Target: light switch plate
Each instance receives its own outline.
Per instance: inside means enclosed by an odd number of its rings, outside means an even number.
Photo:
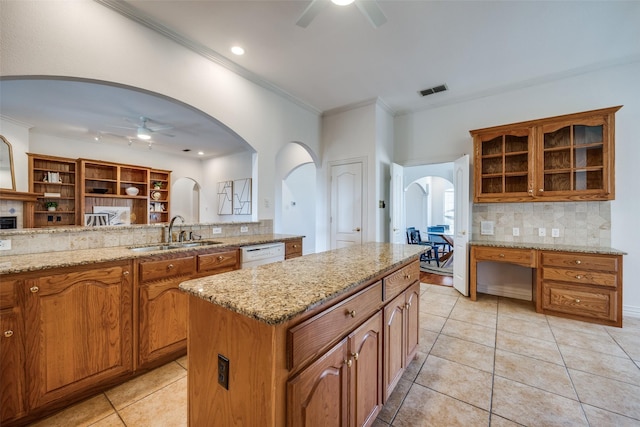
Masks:
[[[560,237],[560,232],[558,228],[553,228],[552,231],[552,237]]]
[[[3,239],[5,240],[0,240],[0,250],[11,250],[11,240],[9,239]]]
[[[538,236],[541,237],[545,237],[546,235],[546,229],[544,228],[539,228],[538,231]]]
[[[518,236],[520,235],[520,231],[518,227],[513,227],[513,236]]]
[[[212,234],[220,234],[222,233],[222,229],[219,227],[215,227],[213,228],[212,229]]]
[[[494,235],[494,222],[492,221],[481,221],[481,235]]]
[[[243,233],[249,232],[248,231],[248,226],[241,226],[240,228],[240,232]]]

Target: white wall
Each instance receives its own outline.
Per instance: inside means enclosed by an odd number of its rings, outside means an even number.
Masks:
[[[252,153],[241,153],[228,156],[206,160],[203,161],[203,169],[204,173],[201,185],[200,222],[245,222],[257,219],[255,209],[252,210],[252,215],[218,215],[218,204],[217,191],[218,183],[224,181],[252,178],[254,159],[255,155]],[[253,207],[254,208],[259,204],[255,199],[255,176],[252,181]]]
[[[199,223],[200,201],[200,186],[196,181],[191,178],[184,177],[179,179],[172,181],[171,188],[171,195],[170,216],[179,215],[183,217],[186,223]]]
[[[306,163],[294,169],[285,180],[282,181],[282,221],[281,228],[277,231],[286,234],[295,234],[305,236],[303,243],[303,254],[307,254],[315,252],[316,240],[315,236],[316,210],[316,166],[312,163]]]
[[[5,76],[61,76],[93,79],[127,85],[162,94],[192,106],[217,119],[234,131],[258,152],[256,168],[258,176],[256,193],[259,197],[257,218],[273,219],[275,156],[280,146],[290,141],[301,141],[319,153],[320,118],[317,113],[259,86],[199,55],[95,2],[87,1],[53,2],[3,2],[0,17],[0,75]]]
[[[624,308],[626,314],[640,315],[640,288],[636,283],[640,273],[640,228],[637,224],[640,202],[636,185],[640,177],[638,162],[640,158],[640,145],[638,141],[638,127],[640,116],[640,62],[625,64],[597,70],[530,87],[397,117],[395,121],[395,161],[401,164],[412,164],[429,163],[433,160],[449,161],[464,153],[472,154],[472,144],[468,130],[533,119],[565,114],[618,105],[625,105],[616,115],[616,200],[611,203],[612,247],[628,252],[624,259]],[[425,150],[425,144],[429,145],[429,150]]]

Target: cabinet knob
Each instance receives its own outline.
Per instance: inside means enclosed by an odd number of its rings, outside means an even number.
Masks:
[[[167,267],[167,269],[171,270],[175,267],[174,266],[173,264],[169,264]]]
[[[299,246],[297,244],[293,244],[293,248],[297,248]]]
[[[576,259],[575,264],[580,265],[581,264],[581,260],[577,260]]]
[[[11,337],[12,335],[13,337],[14,332],[11,330],[6,330],[8,331],[4,331],[4,336],[7,338]]]
[[[225,258],[222,256],[218,256],[217,259],[219,261],[221,261]]]
[[[406,277],[404,278],[408,280],[412,277],[411,276],[410,274],[407,274],[403,277]]]
[[[39,287],[37,286],[32,286],[30,289],[30,290],[32,293],[36,293],[39,292]]]
[[[499,257],[504,258],[505,256],[505,254],[501,253],[500,252]]]
[[[577,303],[580,303],[582,301],[579,299],[575,299],[576,304]]]
[[[409,309],[411,307],[411,303],[405,303],[405,309]]]
[[[528,193],[533,194],[533,189],[529,189],[528,192]]]
[[[576,275],[575,278],[577,279],[581,279],[584,277],[581,275]]]
[[[344,363],[350,368],[352,365],[352,360],[350,359],[345,359]]]
[[[129,271],[124,271],[123,274],[123,276],[128,276],[129,275]]]
[[[359,356],[359,353],[355,352],[356,353],[351,353],[351,355],[353,358],[353,359],[357,361]]]
[[[352,311],[347,311],[347,315],[351,316],[353,318],[357,317],[356,316],[356,311],[354,310],[350,310]]]
[[[540,187],[539,192],[543,192],[544,190],[545,189],[541,188]]]

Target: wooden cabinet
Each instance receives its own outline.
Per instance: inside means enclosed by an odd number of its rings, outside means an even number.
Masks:
[[[622,327],[622,255],[603,255],[545,251],[541,251],[539,263],[537,306],[537,311],[545,313],[608,325]]]
[[[385,401],[392,393],[407,366],[417,353],[419,338],[419,304],[420,286],[419,281],[415,281],[410,287],[401,293],[384,307],[384,368],[383,377],[384,397]]]
[[[177,288],[181,282],[201,276],[221,273],[239,268],[238,249],[222,251],[204,251],[147,257],[137,261],[138,271],[138,335],[139,339],[136,369],[162,363],[185,352],[187,344],[187,316],[188,296]]]
[[[288,259],[302,256],[302,238],[297,239],[289,240],[285,242],[285,259]]]
[[[287,383],[288,411],[288,426],[292,427],[305,426],[371,426],[382,406],[381,372],[382,368],[382,313],[379,311],[363,324],[292,379]]]
[[[24,289],[26,302],[25,323],[27,356],[26,371],[29,377],[28,398],[30,409],[36,408],[89,391],[97,384],[131,373],[132,367],[132,288],[130,262],[118,262],[87,267],[53,271],[44,276],[24,279]]]
[[[17,302],[17,288],[22,281],[4,278],[0,283],[0,425],[21,417],[26,413],[25,391],[26,383],[24,365],[25,361],[24,336],[22,312]]]
[[[474,173],[475,179],[474,202],[566,201],[571,200],[611,200],[615,198],[614,145],[615,113],[621,106],[471,131],[474,142]]]
[[[161,170],[156,170],[152,169],[149,173],[149,189],[150,193],[149,222],[150,224],[159,223],[165,223],[170,221],[169,213],[170,211],[170,192],[171,186],[170,177],[171,171]]]
[[[112,225],[127,223],[136,224],[148,224],[149,198],[149,168],[83,159],[78,160],[80,172],[80,210],[81,216],[88,213],[99,213],[104,212],[109,214],[109,220]],[[132,187],[138,189],[137,195],[127,194],[126,189]],[[128,208],[128,214],[117,213],[123,208]]]
[[[76,160],[28,153],[29,165],[29,192],[41,194],[35,203],[33,227],[42,227],[75,225],[77,221],[77,210],[76,189],[77,177]],[[54,211],[50,211],[48,205],[55,204]]]

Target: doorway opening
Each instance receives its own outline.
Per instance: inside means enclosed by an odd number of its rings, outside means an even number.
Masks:
[[[178,179],[173,183],[171,192],[172,196],[171,212],[170,213],[171,216],[180,215],[183,217],[186,223],[198,223],[200,217],[199,213],[200,207],[200,186],[193,178],[184,177]]]

